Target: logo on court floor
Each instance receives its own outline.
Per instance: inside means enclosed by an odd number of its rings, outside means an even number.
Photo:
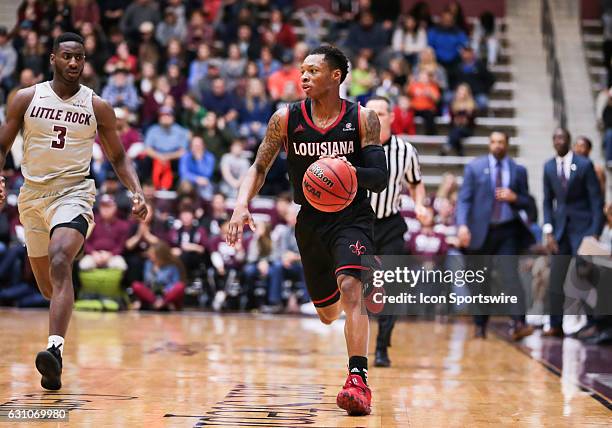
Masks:
[[[349,247],[353,253],[359,256],[366,253],[366,247],[361,244],[360,241],[358,241],[354,244],[349,245]]]

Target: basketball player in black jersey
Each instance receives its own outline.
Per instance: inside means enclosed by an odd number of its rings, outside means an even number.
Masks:
[[[369,268],[361,264],[361,255],[373,254],[372,233],[374,214],[366,195],[366,190],[378,192],[387,186],[387,171],[386,158],[380,143],[380,125],[376,113],[339,97],[339,87],[348,73],[348,60],[338,48],[323,46],[312,50],[301,65],[302,87],[308,99],[279,110],[270,119],[265,137],[258,151],[254,162],[241,185],[229,228],[228,243],[233,246],[242,236],[244,224],[255,227],[248,206],[263,184],[268,171],[281,149],[287,151],[289,175],[294,189],[294,199],[301,207],[296,226],[296,237],[306,278],[307,287],[321,321],[329,325],[340,316],[342,310],[346,313],[345,334],[349,359],[349,374],[344,386],[337,397],[337,404],[351,415],[366,415],[370,413],[371,393],[367,385],[367,356],[369,332],[368,317],[363,307],[361,274]],[[339,157],[355,169],[359,188],[353,202],[340,212],[326,213],[318,211],[308,203],[302,192],[302,181],[304,173],[313,162],[324,156]]]

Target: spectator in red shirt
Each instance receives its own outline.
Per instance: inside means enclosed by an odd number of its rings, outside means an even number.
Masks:
[[[99,215],[96,219],[96,225],[91,235],[85,244],[85,256],[80,261],[79,265],[82,270],[89,270],[99,268],[105,268],[118,269],[123,271],[127,269],[127,265],[124,259],[121,255],[124,250],[126,241],[129,234],[129,222],[117,218],[117,207],[114,198],[109,195],[104,195],[100,198]]]
[[[399,96],[397,104],[393,109],[393,114],[394,118],[391,127],[392,133],[398,135],[405,134],[412,135],[416,134],[416,129],[414,121],[414,111],[411,109],[410,100],[407,96]]]
[[[292,49],[297,42],[297,36],[296,36],[292,26],[286,22],[281,11],[277,9],[271,11],[270,18],[270,27],[272,31],[275,35],[275,42],[287,49]]]
[[[288,53],[282,56],[283,65],[281,69],[273,73],[268,80],[268,89],[274,101],[280,101],[291,102],[296,101],[305,97],[304,93],[301,86],[301,72],[293,63],[293,55]]]
[[[132,75],[136,75],[138,70],[137,58],[129,52],[129,48],[127,42],[123,41],[117,47],[116,52],[107,62],[103,70],[108,74],[112,74],[116,69],[125,69],[129,71]]]

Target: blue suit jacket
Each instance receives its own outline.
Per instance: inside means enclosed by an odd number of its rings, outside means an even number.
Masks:
[[[463,182],[458,195],[457,209],[456,214],[457,225],[466,225],[471,233],[471,241],[468,250],[478,250],[484,244],[488,231],[493,211],[495,196],[491,183],[491,174],[488,155],[477,158],[465,166]],[[513,214],[520,219],[524,227],[522,239],[523,249],[533,242],[533,237],[527,225],[523,223],[525,215],[521,216],[520,211],[527,209],[530,203],[527,176],[527,170],[509,158],[510,181],[509,187],[517,196],[517,200],[514,204],[510,204]]]
[[[565,232],[569,233],[569,238],[579,243],[585,236],[597,235],[601,233],[604,224],[603,207],[603,199],[599,182],[596,176],[592,162],[588,159],[574,153],[570,170],[570,174],[566,191],[562,186],[557,174],[557,166],[555,157],[549,160],[544,164],[544,201],[543,206],[544,222],[552,225],[555,239],[559,241]]]

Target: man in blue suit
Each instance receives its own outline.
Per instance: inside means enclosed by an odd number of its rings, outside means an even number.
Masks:
[[[512,160],[507,154],[509,145],[508,136],[501,132],[494,132],[490,135],[489,154],[475,159],[465,167],[463,183],[459,192],[457,208],[458,239],[468,257],[468,268],[473,268],[476,261],[487,266],[491,264],[493,255],[506,256],[499,258],[499,272],[503,285],[510,288],[511,293],[518,297],[519,304],[513,311],[513,324],[511,333],[514,340],[518,340],[532,333],[533,328],[525,324],[524,319],[524,308],[525,299],[518,274],[518,254],[533,242],[533,238],[524,221],[525,216],[523,211],[529,207],[530,201],[526,169]],[[474,317],[476,328],[475,337],[486,337],[487,314],[479,314]]]
[[[571,137],[567,130],[558,127],[553,134],[553,144],[557,155],[544,164],[544,199],[543,210],[545,223],[543,229],[546,245],[550,252],[557,255],[552,258],[548,295],[551,317],[551,328],[543,334],[547,336],[563,337],[562,323],[563,307],[565,298],[563,287],[571,257],[576,255],[583,238],[590,236],[597,237],[601,232],[604,224],[603,207],[603,199],[600,186],[591,161],[570,151]]]

